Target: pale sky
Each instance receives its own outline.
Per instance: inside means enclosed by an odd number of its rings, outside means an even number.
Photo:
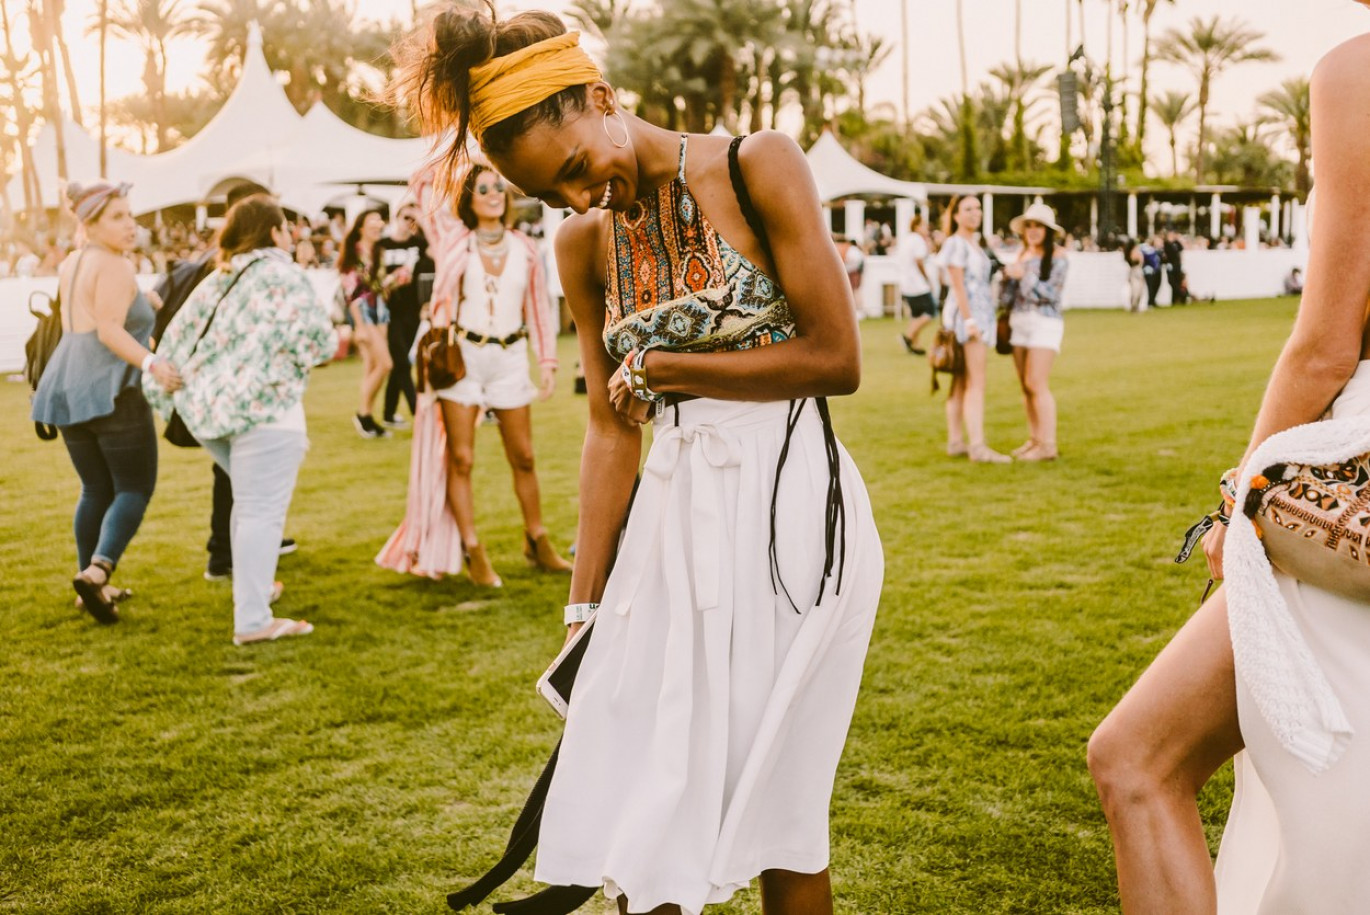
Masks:
[[[1153,36],[1172,26],[1183,27],[1192,16],[1236,15],[1267,35],[1264,44],[1283,55],[1280,64],[1245,64],[1221,78],[1213,87],[1212,112],[1219,124],[1252,114],[1255,98],[1291,75],[1307,75],[1321,55],[1340,42],[1370,30],[1370,11],[1350,0],[1180,0],[1174,5],[1162,3],[1153,17]],[[914,113],[959,90],[954,0],[909,0],[909,104]],[[969,67],[972,84],[983,78],[991,66],[1014,57],[1014,0],[965,0]],[[890,103],[896,112],[903,105],[902,68],[899,40],[901,0],[852,0],[860,29],[888,36],[896,49],[867,85],[868,104]],[[1022,41],[1024,60],[1060,65],[1065,57],[1067,8],[1078,23],[1079,0],[1020,0],[1025,12]],[[98,46],[94,36],[84,34],[98,0],[68,0],[65,21],[83,107],[94,109],[98,89]],[[1107,22],[1112,17],[1115,72],[1123,65],[1123,34],[1116,18],[1105,14],[1118,0],[1084,0],[1087,51],[1092,58],[1102,61],[1108,41]],[[109,91],[112,98],[141,91],[142,52],[130,42],[109,42]],[[197,38],[177,40],[171,47],[170,88],[175,90],[194,85],[203,65],[204,48]],[[409,20],[410,0],[354,0],[361,18]],[[1194,90],[1184,73],[1171,65],[1152,65],[1151,80],[1156,89]],[[1153,118],[1149,153],[1169,171],[1161,133]],[[567,0],[523,0],[517,7],[563,11]],[[1129,37],[1129,56],[1135,61],[1140,55],[1140,24],[1135,24]],[[1075,43],[1079,41],[1078,25],[1072,28]]]

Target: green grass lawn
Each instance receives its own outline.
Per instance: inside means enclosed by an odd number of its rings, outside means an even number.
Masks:
[[[0,621],[0,911],[55,913],[442,913],[445,894],[491,865],[561,726],[531,685],[561,643],[566,579],[531,573],[520,556],[520,521],[494,427],[480,429],[477,473],[478,523],[506,587],[492,594],[459,579],[433,583],[379,570],[371,560],[404,512],[409,438],[361,441],[348,423],[359,372],[355,363],[317,371],[307,397],[312,442],[287,526],[301,546],[278,570],[288,587],[278,612],[315,621],[314,636],[245,650],[231,646],[231,589],[202,581],[212,481],[206,454],[163,446],[157,494],[116,578],[137,592],[118,627],[99,627],[73,607],[70,520],[78,484],[61,443],[40,443],[29,431],[25,386],[0,384]],[[1117,911],[1109,837],[1084,765],[1087,735],[1196,605],[1207,576],[1201,562],[1172,565],[1181,532],[1216,501],[1215,480],[1239,455],[1295,304],[1281,299],[1145,313],[1073,313],[1053,384],[1060,404],[1062,460],[1054,465],[977,466],[943,457],[942,399],[929,397],[926,362],[903,354],[893,321],[865,322],[865,373],[860,393],[834,403],[835,424],[871,488],[888,564],[883,600],[832,808],[833,875],[839,913],[1094,913]],[[547,525],[562,549],[572,539],[585,401],[570,394],[574,342],[565,338],[559,396],[534,410]],[[989,442],[1006,451],[1025,437],[1010,359],[991,356]],[[1202,800],[1215,847],[1231,791],[1229,774],[1211,783]],[[716,912],[759,912],[755,890]],[[534,888],[526,870],[511,891]],[[583,911],[613,911],[600,899]]]

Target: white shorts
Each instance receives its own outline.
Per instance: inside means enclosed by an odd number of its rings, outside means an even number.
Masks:
[[[1049,349],[1059,354],[1063,338],[1064,324],[1063,318],[1046,316],[1035,310],[1016,310],[1010,313],[1010,341],[1012,346],[1033,349]]]
[[[463,338],[459,342],[467,374],[454,385],[436,392],[437,398],[483,409],[506,410],[529,406],[536,397],[538,391],[530,379],[529,372],[527,338],[522,339],[506,347],[495,344],[477,345]]]

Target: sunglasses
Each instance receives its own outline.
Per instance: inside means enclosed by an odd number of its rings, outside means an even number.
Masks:
[[[505,193],[506,189],[506,184],[502,181],[497,181],[492,184],[488,184],[484,182],[480,182],[475,186],[475,190],[478,195],[484,195],[488,193],[492,190],[499,193]]]

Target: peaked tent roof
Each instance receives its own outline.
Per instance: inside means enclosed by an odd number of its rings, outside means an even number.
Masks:
[[[825,131],[805,155],[816,179],[820,196],[824,201],[860,194],[870,194],[927,200],[927,189],[922,183],[896,180],[866,167],[848,153],[830,131]]]
[[[86,184],[99,178],[99,142],[70,118],[63,117],[63,135],[69,180]],[[43,208],[56,209],[60,202],[61,184],[57,167],[56,127],[49,122],[41,128],[33,144],[32,157],[39,181]],[[145,190],[139,186],[141,156],[110,147],[107,151],[107,174],[111,181],[127,181],[135,185],[131,195],[132,204],[137,207]],[[21,173],[13,176],[6,186],[10,205],[17,210],[23,208],[25,200]]]
[[[138,202],[139,209],[144,211],[203,200],[215,185],[226,178],[238,176],[247,177],[279,190],[274,183],[240,171],[240,164],[258,151],[293,139],[302,119],[269,68],[263,52],[261,31],[254,22],[250,29],[240,80],[229,97],[208,124],[182,145],[170,151],[145,158],[140,164],[148,176],[155,176],[155,184]]]

